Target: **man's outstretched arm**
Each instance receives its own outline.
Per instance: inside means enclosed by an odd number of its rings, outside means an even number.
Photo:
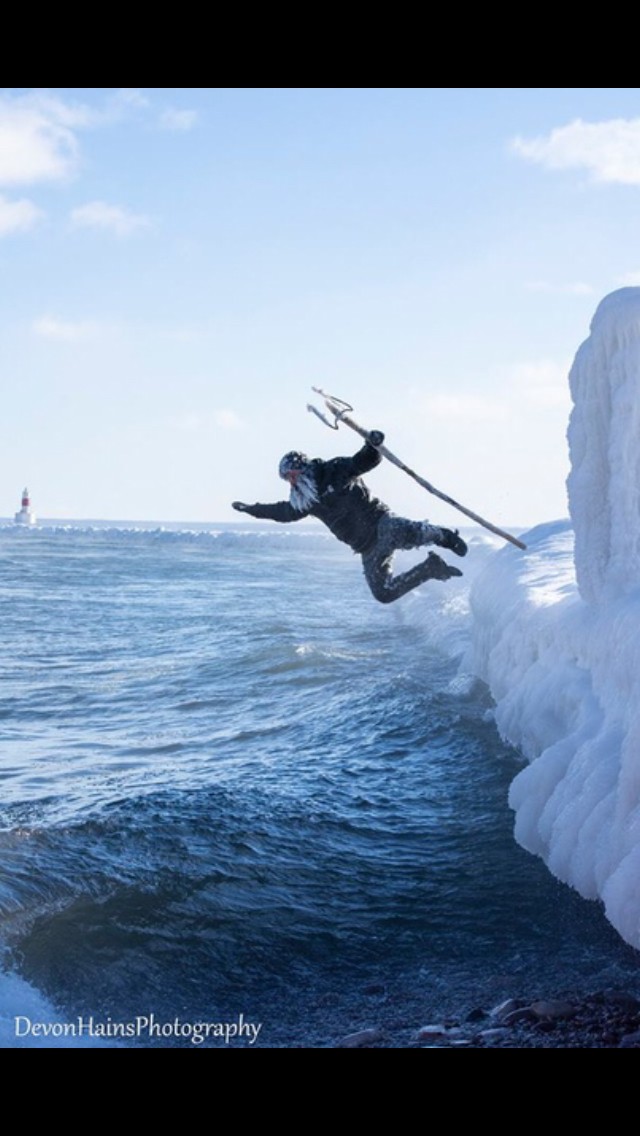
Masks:
[[[248,514],[259,519],[266,519],[284,523],[297,521],[303,518],[306,514],[295,510],[288,500],[271,504],[263,504],[259,503],[251,504],[235,501],[231,505],[236,511]]]

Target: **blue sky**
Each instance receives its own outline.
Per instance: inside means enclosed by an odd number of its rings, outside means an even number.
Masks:
[[[0,456],[0,515],[12,515],[25,483],[42,517],[216,521],[237,519],[229,501],[279,500],[286,488],[277,476],[277,460],[292,447],[324,458],[358,447],[348,430],[333,435],[305,410],[315,384],[351,401],[361,424],[386,430],[388,447],[435,485],[499,525],[526,525],[565,515],[567,372],[599,300],[617,287],[640,283],[640,88],[9,88],[0,93],[0,262],[3,286],[0,336],[4,399]],[[455,524],[457,516],[388,465],[369,476],[370,487],[398,511]]]

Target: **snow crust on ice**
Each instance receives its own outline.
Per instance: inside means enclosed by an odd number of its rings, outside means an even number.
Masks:
[[[570,519],[542,525],[524,535],[526,553],[507,546],[492,557],[472,588],[473,640],[471,669],[489,685],[496,703],[495,714],[500,734],[520,750],[528,762],[511,784],[510,803],[516,814],[515,835],[521,845],[543,858],[553,873],[588,898],[602,900],[608,918],[625,940],[640,948],[640,288],[624,288],[606,297],[595,312],[590,335],[577,353],[569,378],[574,405],[567,430],[572,468],[567,482]]]

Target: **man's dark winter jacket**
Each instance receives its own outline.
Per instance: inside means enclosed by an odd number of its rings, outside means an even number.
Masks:
[[[306,511],[297,511],[288,500],[272,504],[257,504],[245,506],[244,511],[259,519],[268,519],[280,522],[293,522],[312,515],[322,521],[338,539],[347,544],[357,553],[364,553],[375,543],[379,518],[389,511],[386,505],[371,496],[365,484],[360,480],[360,476],[375,468],[381,462],[381,456],[376,448],[366,443],[352,458],[340,457],[327,461],[315,459],[310,463],[317,489],[319,500]]]

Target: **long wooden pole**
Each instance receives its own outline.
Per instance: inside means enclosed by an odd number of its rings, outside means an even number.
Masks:
[[[480,525],[521,549],[526,550],[526,545],[513,535],[499,528],[439,490],[409,467],[383,445],[375,447],[384,457],[403,471],[431,494],[436,496]],[[335,427],[313,406],[309,404],[308,409],[313,412],[332,428],[337,429],[340,422],[344,423],[366,440],[370,441],[370,432],[364,429],[346,413],[345,408],[352,409],[351,407],[318,388],[311,388],[321,395],[329,412],[335,417]]]

